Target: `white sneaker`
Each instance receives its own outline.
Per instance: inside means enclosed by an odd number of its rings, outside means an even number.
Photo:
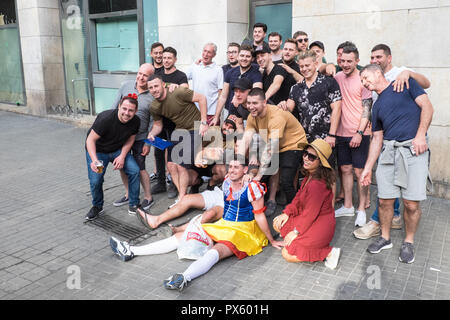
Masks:
[[[331,268],[329,269],[334,270],[337,266],[339,261],[341,250],[340,248],[335,248],[333,247],[328,257],[326,258],[324,263],[326,267]]]
[[[168,206],[168,209],[170,209],[176,205],[179,201],[179,198],[177,198],[174,203]]]
[[[335,211],[335,217],[337,218],[347,216],[354,216],[355,214],[355,210],[353,206],[351,208],[347,208],[343,206],[342,207],[336,210]]]
[[[355,226],[359,226],[361,227],[365,225],[366,223],[366,212],[364,211],[356,211],[357,215],[357,217],[355,221]]]

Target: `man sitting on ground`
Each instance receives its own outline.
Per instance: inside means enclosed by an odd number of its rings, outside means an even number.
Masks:
[[[205,255],[193,263],[182,273],[175,274],[162,282],[165,288],[171,290],[182,290],[187,286],[188,282],[208,272],[217,262],[234,254],[240,259],[260,253],[263,247],[269,243],[279,249],[284,246],[282,241],[275,241],[272,236],[264,212],[264,188],[257,182],[244,183],[243,178],[248,168],[242,160],[232,160],[229,166],[228,177],[224,182],[223,194],[224,202],[224,213],[222,218],[214,223],[201,224],[203,228],[215,243],[212,249],[208,250]],[[143,246],[130,246],[127,242],[122,242],[113,237],[109,240],[112,250],[124,261],[130,261],[134,256],[159,254],[173,251],[178,248],[183,232],[178,232],[169,238]]]

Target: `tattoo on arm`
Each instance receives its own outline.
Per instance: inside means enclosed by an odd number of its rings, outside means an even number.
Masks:
[[[371,118],[372,102],[373,104],[372,98],[368,98],[370,99],[363,99],[362,102],[363,109],[362,118],[365,118],[370,120]]]

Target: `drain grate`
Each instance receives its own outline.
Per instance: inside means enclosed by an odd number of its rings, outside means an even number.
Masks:
[[[120,237],[120,240],[124,240],[133,245],[137,244],[156,234],[149,230],[145,229],[141,229],[117,219],[107,215],[103,215],[92,221],[86,222],[89,224],[107,231],[112,233]]]

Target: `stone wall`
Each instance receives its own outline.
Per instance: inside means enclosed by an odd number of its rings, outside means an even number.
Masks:
[[[46,114],[46,108],[53,104],[65,104],[66,100],[63,62],[62,45],[60,27],[59,4],[59,0],[17,0],[18,21],[19,25],[24,74],[25,89],[27,98],[27,103],[30,113],[40,115]]]
[[[194,61],[200,58],[203,47],[207,42],[214,42],[218,47],[218,51],[214,61],[220,65],[227,63],[226,55],[227,45],[230,42],[236,42],[241,43],[247,33],[248,23],[248,0],[216,0],[212,1],[196,0],[189,1],[179,0],[158,0],[158,7],[159,39],[165,46],[172,46],[179,52],[177,65],[180,70],[184,69]]]
[[[380,43],[385,43],[391,47],[394,65],[409,67],[427,76],[431,82],[431,86],[427,91],[435,110],[432,124],[429,130],[430,145],[432,154],[430,169],[435,185],[434,195],[441,197],[450,198],[450,162],[447,157],[450,151],[450,83],[448,74],[450,70],[450,42],[448,36],[450,32],[450,0],[423,0],[419,1],[403,0],[392,1],[386,0],[371,1],[363,0],[323,0],[319,1],[299,0],[293,0],[293,31],[302,30],[308,33],[310,41],[319,40],[324,41],[327,61],[336,61],[336,48],[342,41],[351,40],[356,44],[360,53],[361,64],[365,66],[370,60],[370,52],[372,47]]]

